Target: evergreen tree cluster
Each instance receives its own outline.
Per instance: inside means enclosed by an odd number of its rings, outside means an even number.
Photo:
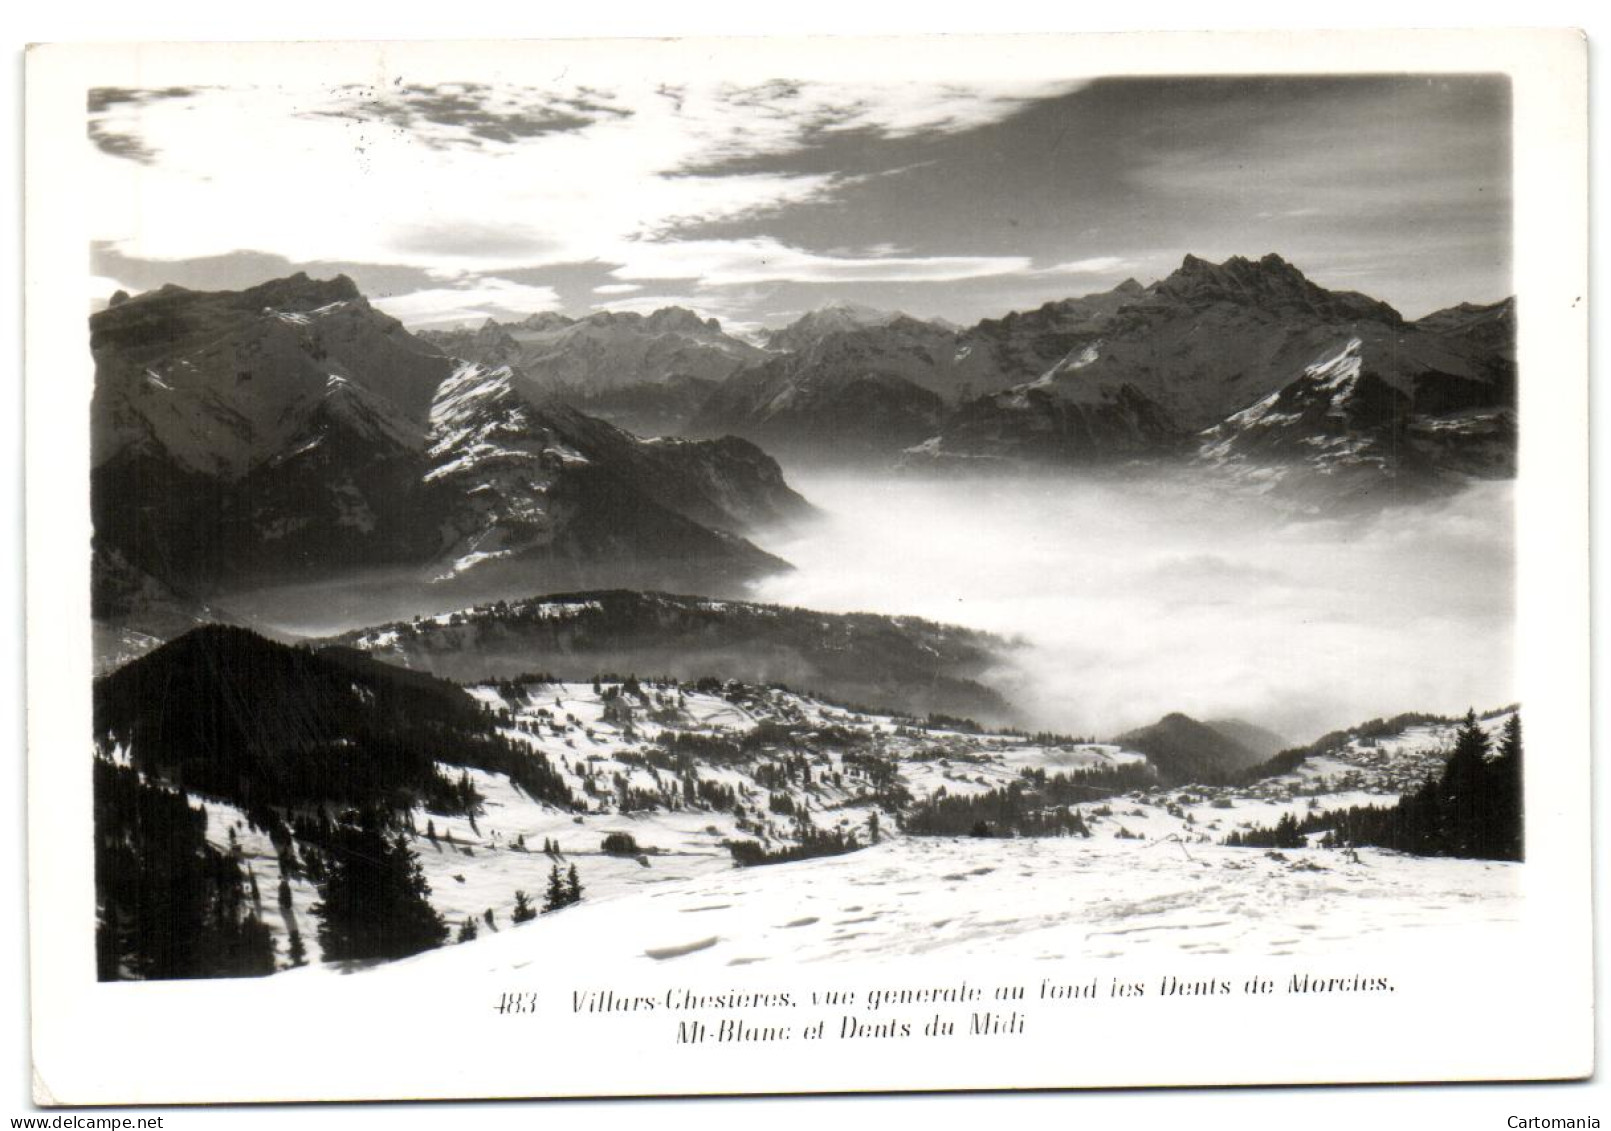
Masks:
[[[862,848],[854,833],[843,829],[820,830],[802,823],[797,830],[798,842],[769,851],[761,843],[751,840],[731,840],[726,842],[737,867],[749,867],[789,862],[813,858],[846,854]]]
[[[430,888],[403,832],[390,829],[383,813],[372,811],[361,814],[355,824],[335,825],[324,853],[326,860],[324,879],[319,883],[320,901],[313,907],[320,920],[318,936],[326,960],[398,959],[441,945],[448,938],[449,928],[429,903]]]
[[[1051,774],[1042,767],[1022,770],[1022,776],[1043,803],[1063,805],[1090,801],[1133,791],[1154,788],[1158,783],[1156,771],[1148,762],[1136,761],[1111,765],[1100,765]]]
[[[602,851],[608,854],[615,855],[635,856],[639,854],[640,850],[635,839],[631,834],[617,831],[606,834],[602,841]]]
[[[1231,834],[1225,844],[1239,846],[1295,847],[1305,842],[1304,833],[1326,832],[1322,843],[1333,846],[1375,846],[1412,854],[1521,861],[1525,858],[1523,756],[1520,714],[1511,715],[1495,751],[1473,712],[1468,713],[1456,735],[1455,745],[1442,772],[1390,807],[1366,806],[1308,813],[1300,820],[1286,814],[1275,829],[1256,828]]]
[[[1261,763],[1246,770],[1237,777],[1237,784],[1249,784],[1290,773],[1308,759],[1342,750],[1355,740],[1371,740],[1399,735],[1409,727],[1451,723],[1455,720],[1445,716],[1416,712],[1409,712],[1386,718],[1376,718],[1351,729],[1330,732],[1308,745],[1281,751]]]
[[[438,761],[506,774],[531,795],[568,807],[575,807],[563,781],[542,756],[503,737],[473,698],[447,681],[379,663],[362,654],[343,649],[314,650],[277,644],[243,629],[212,625],[198,628],[96,682],[94,693],[95,734],[103,750],[123,743],[134,766],[186,790],[225,798],[248,812],[326,805],[404,809],[422,800],[438,811],[473,815],[480,800],[466,780],[442,777]]]
[[[551,868],[543,909],[544,913],[556,911],[581,901],[583,894],[583,890],[576,865],[572,862],[566,874],[562,875],[557,861]]]
[[[1234,831],[1223,841],[1227,846],[1236,847],[1292,848],[1305,847],[1308,842],[1305,833],[1310,831],[1290,813],[1284,813],[1273,828],[1255,826],[1245,830]]]
[[[1090,832],[1080,812],[1064,803],[1056,803],[1016,782],[1008,786],[974,794],[952,795],[942,789],[931,798],[911,809],[906,817],[904,827],[909,834],[923,836],[979,836],[1012,837],[1090,836]]]
[[[95,878],[97,909],[97,973],[100,980],[235,977],[269,974],[275,969],[274,943],[248,895],[248,881],[236,857],[206,843],[206,811],[191,805],[183,794],[143,782],[135,770],[96,758],[92,781],[95,836]]]

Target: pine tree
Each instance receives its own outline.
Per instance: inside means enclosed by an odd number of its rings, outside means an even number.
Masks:
[[[529,896],[522,890],[517,890],[514,894],[515,905],[510,919],[517,925],[534,919],[537,914],[536,910],[532,907]]]
[[[1493,833],[1488,846],[1493,857],[1501,859],[1525,860],[1525,795],[1523,777],[1522,735],[1519,711],[1508,720],[1499,744],[1499,756],[1489,767],[1493,779],[1494,807]]]
[[[404,957],[442,944],[449,934],[448,927],[429,902],[430,889],[417,860],[401,832],[390,838],[379,814],[364,814],[359,827],[340,826],[335,834],[327,877],[320,887],[321,900],[313,909],[320,916],[319,939],[324,956],[332,960]]]
[[[288,957],[292,967],[299,967],[307,964],[307,959],[305,946],[299,930],[293,927],[289,932],[288,939]]]
[[[577,866],[573,863],[569,866],[565,893],[566,905],[573,904],[581,901],[583,894],[583,888],[579,878]]]
[[[463,921],[457,935],[457,942],[462,943],[475,940],[478,936],[477,922],[473,916],[468,916]]]
[[[1439,827],[1442,854],[1471,857],[1480,853],[1483,827],[1489,816],[1487,811],[1489,772],[1486,764],[1489,751],[1489,741],[1473,711],[1469,710],[1459,730],[1438,791],[1441,808]]]
[[[558,910],[566,905],[566,888],[564,879],[561,874],[556,863],[552,866],[543,908],[544,913]]]

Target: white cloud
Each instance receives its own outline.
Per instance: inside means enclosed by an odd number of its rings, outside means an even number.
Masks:
[[[690,224],[729,221],[831,196],[852,179],[836,173],[733,172],[728,162],[795,153],[821,137],[856,132],[895,138],[969,129],[1003,119],[1032,100],[1072,89],[1070,82],[997,82],[987,87],[921,82],[690,84],[668,91],[656,76],[610,88],[428,88],[355,92],[350,88],[275,86],[195,89],[178,98],[113,100],[95,118],[99,135],[129,140],[124,148],[147,156],[139,162],[100,149],[91,185],[95,235],[128,256],[159,260],[195,258],[244,249],[272,252],[290,260],[411,265],[443,278],[587,261],[620,266],[620,279],[688,278],[711,268],[707,285],[775,279],[912,281],[967,278],[1025,269],[1022,258],[819,255],[762,241],[680,241],[674,233]]]
[[[1133,267],[1133,261],[1123,257],[1111,256],[1100,256],[1066,262],[1038,269],[1036,274],[1103,274]]]
[[[559,297],[553,287],[528,285],[488,276],[463,287],[426,289],[372,300],[374,306],[411,326],[464,322],[481,322],[488,318],[507,320],[560,307]]]
[[[640,284],[624,283],[598,285],[593,288],[593,293],[602,295],[629,294],[643,289]]]
[[[1321,215],[1323,210],[1317,207],[1302,207],[1280,211],[1261,211],[1256,214],[1256,218],[1262,219],[1306,218]]]
[[[702,288],[772,282],[945,282],[1025,272],[1031,268],[1029,256],[951,256],[923,257],[823,255],[786,245],[770,237],[723,240],[671,240],[630,244],[620,251],[621,265],[611,272],[615,277],[631,279],[695,279]]]
[[[97,275],[91,275],[88,282],[90,300],[103,304],[107,302],[118,290],[126,290],[132,295],[137,289],[131,288],[114,278]]]

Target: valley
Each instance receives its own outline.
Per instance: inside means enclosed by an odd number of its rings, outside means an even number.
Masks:
[[[1465,706],[1509,699],[1514,306],[1460,306],[1412,323],[1376,299],[1319,288],[1278,256],[1213,264],[1190,256],[1174,274],[963,326],[841,303],[748,338],[685,310],[531,318],[417,335],[370,305],[350,280],[294,276],[239,292],[157,291],[123,299],[91,319],[98,374],[94,420],[97,815],[103,979],[507,965],[592,952],[604,930],[623,960],[708,966],[936,952],[1101,957],[1138,952],[1316,954],[1377,929],[1500,930],[1515,917],[1514,860],[1415,857],[1329,837],[1326,813],[1390,807],[1446,771]],[[154,868],[191,927],[152,922],[137,897]],[[1482,721],[1495,751],[1511,713]],[[1373,714],[1408,708],[1430,713],[1352,726]]]
[[[1391,803],[1441,768],[1454,739],[1453,722],[1393,722],[1331,737],[1324,751],[1233,785],[1172,784],[1123,744],[983,731],[849,709],[782,689],[607,680],[590,683],[498,683],[468,688],[502,735],[552,766],[570,802],[538,798],[502,773],[464,769],[479,800],[473,813],[445,814],[418,806],[400,818],[437,912],[454,932],[474,922],[475,937],[388,967],[400,978],[422,964],[441,971],[507,969],[606,957],[612,971],[666,964],[699,968],[943,953],[1095,958],[1152,953],[1320,954],[1375,932],[1412,930],[1423,939],[1505,928],[1517,916],[1516,864],[1308,846],[1274,851],[1223,846],[1227,834],[1326,809]],[[289,929],[299,926],[308,972],[369,969],[373,962],[319,962],[317,886],[286,849],[229,802],[200,793],[209,843],[246,868],[285,969]],[[1086,835],[1015,836],[1011,824],[963,835],[922,835],[916,817],[939,798],[981,798],[1017,792],[1022,814],[1048,808],[1080,815]],[[539,907],[551,873],[573,867],[583,888],[582,901],[520,924],[510,919],[520,891]],[[778,853],[830,834],[845,841],[826,858],[739,868],[735,842]],[[1085,794],[1082,801],[1046,787],[1060,775]],[[1496,737],[1510,715],[1499,711],[1482,720]]]

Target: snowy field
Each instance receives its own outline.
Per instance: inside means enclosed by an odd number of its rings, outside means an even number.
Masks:
[[[578,905],[475,943],[424,954],[373,972],[377,978],[516,970],[532,962],[574,968],[574,962],[623,972],[635,967],[704,968],[935,954],[1048,960],[1177,954],[1296,955],[1342,953],[1352,943],[1387,934],[1432,948],[1458,934],[1464,945],[1481,947],[1479,936],[1517,921],[1514,864],[1460,860],[1424,860],[1365,849],[1354,858],[1316,848],[1281,852],[1097,839],[904,839],[845,856],[710,875],[596,905]]]
[[[1383,931],[1431,937],[1500,928],[1518,917],[1518,865],[1310,847],[1279,852],[1222,846],[1229,833],[1322,808],[1391,804],[1441,766],[1453,737],[1451,724],[1415,726],[1385,737],[1352,739],[1278,777],[1239,787],[1196,786],[1137,790],[1078,805],[1090,837],[1000,839],[905,836],[894,814],[875,808],[859,766],[876,753],[913,799],[975,793],[1021,781],[1024,769],[1052,772],[1141,761],[1142,755],[1110,745],[1033,743],[1014,735],[971,733],[845,710],[782,690],[726,694],[645,683],[642,703],[659,706],[659,721],[614,710],[588,683],[473,689],[480,700],[507,713],[505,733],[544,753],[586,810],[569,811],[534,799],[500,774],[464,770],[484,800],[475,820],[414,812],[412,845],[431,888],[431,902],[455,933],[467,918],[476,922],[478,938],[392,965],[400,972],[422,964],[498,970],[563,955],[586,961],[717,966],[939,952],[1040,958],[1103,957],[1159,952],[1277,955],[1324,952]],[[275,935],[283,965],[293,926],[319,970],[315,886],[304,877],[289,876],[282,896],[275,848],[232,807],[208,799],[209,840],[240,855],[257,886],[261,916]],[[855,831],[866,844],[869,815],[879,812],[881,843],[846,855],[739,870],[727,843],[751,839],[775,850],[797,842],[796,819],[774,808],[780,797],[808,815],[815,829]],[[737,739],[786,722],[808,729],[735,762],[717,760],[677,774],[654,762],[655,749],[676,734]],[[540,908],[550,871],[577,868],[584,901],[517,927],[509,917],[519,890]],[[732,792],[733,809],[685,798],[688,776]],[[636,853],[607,854],[602,840],[615,832],[631,836]],[[637,808],[621,812],[622,789],[640,791]],[[1500,711],[1483,722],[1495,736],[1510,716]]]

